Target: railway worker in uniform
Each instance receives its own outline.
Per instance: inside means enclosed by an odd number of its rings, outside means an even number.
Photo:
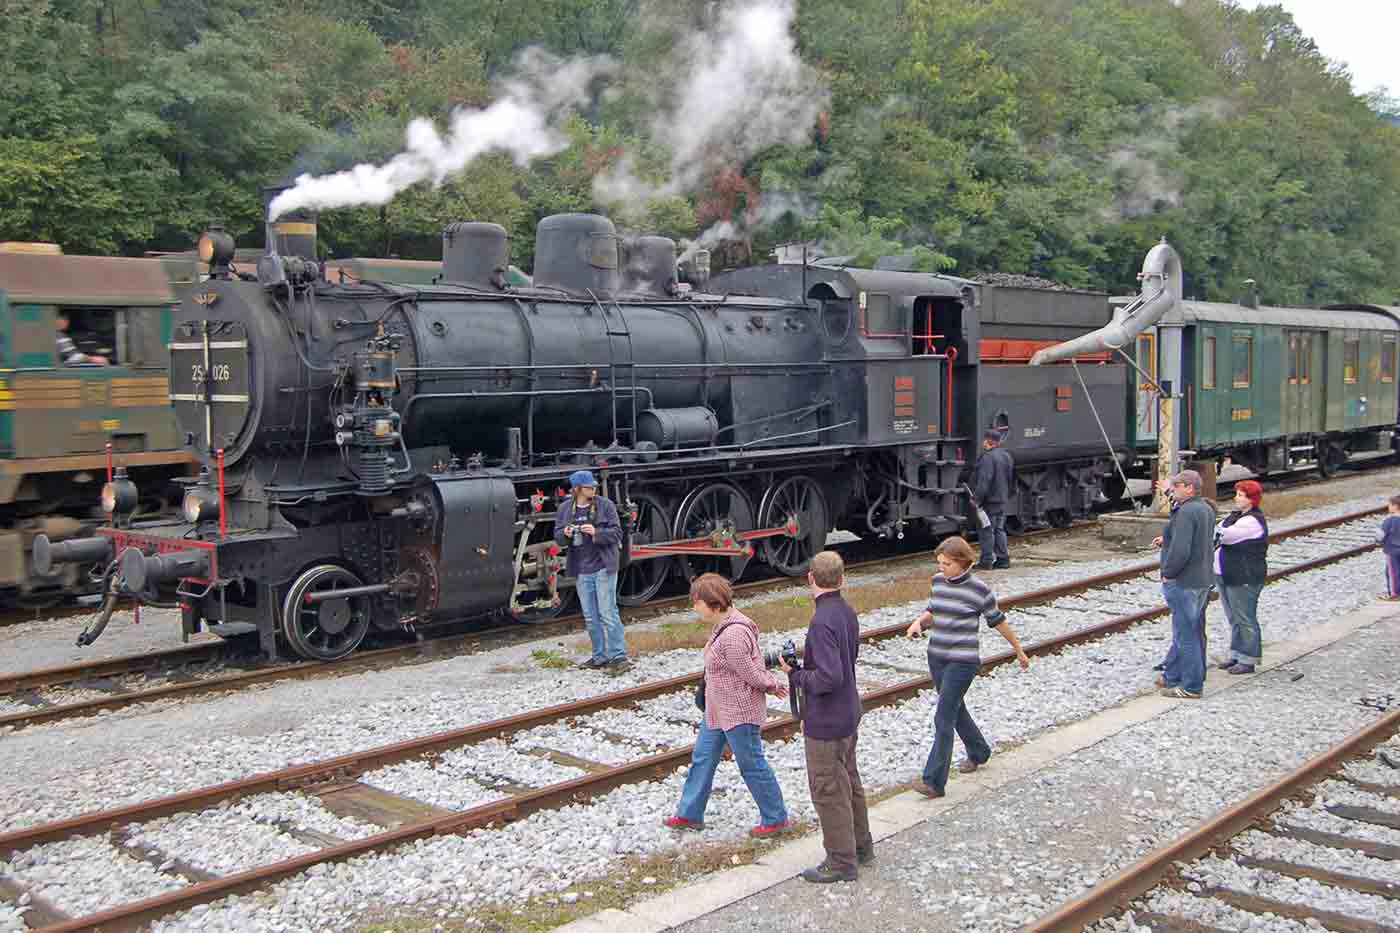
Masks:
[[[779,660],[801,698],[802,723],[809,791],[820,822],[826,858],[817,866],[802,871],[801,878],[814,884],[857,880],[858,864],[873,861],[874,855],[866,801],[856,759],[861,703],[854,668],[859,649],[859,625],[857,615],[840,593],[844,580],[844,562],[838,553],[824,550],[813,557],[808,577],[814,598],[814,613],[808,627],[800,670],[790,667],[786,659]]]
[[[965,702],[965,696],[980,668],[979,618],[1001,635],[1014,650],[1021,668],[1027,669],[1030,662],[988,585],[971,574],[975,553],[963,538],[954,536],[942,541],[934,551],[939,570],[933,577],[930,600],[924,612],[908,627],[907,636],[914,639],[929,631],[928,664],[938,699],[934,716],[935,738],[916,791],[930,798],[944,797],[951,763],[954,733],[962,740],[968,757],[959,767],[960,772],[971,773],[987,762],[993,751],[971,717]]]
[[[1214,567],[1220,599],[1231,628],[1230,656],[1217,666],[1228,673],[1239,675],[1253,673],[1262,656],[1261,633],[1257,615],[1258,602],[1267,574],[1268,526],[1261,508],[1263,488],[1256,480],[1244,480],[1236,483],[1234,501],[1235,509],[1216,526],[1215,532],[1217,544]]]
[[[86,354],[78,350],[72,338],[68,333],[71,322],[68,316],[61,310],[56,313],[55,324],[58,331],[56,338],[57,354],[64,366],[91,365],[108,365],[109,361],[105,356]]]
[[[1002,435],[997,429],[984,432],[982,455],[977,459],[974,475],[974,500],[987,514],[991,525],[979,531],[981,558],[977,566],[980,570],[1006,569],[1011,567],[1007,540],[1005,507],[1011,496],[1014,482],[1014,462],[1010,453],[1001,447]]]
[[[744,781],[759,808],[760,822],[749,831],[754,838],[771,838],[791,827],[780,786],[764,755],[760,729],[767,715],[766,694],[787,697],[787,685],[766,668],[759,649],[757,624],[733,607],[733,588],[729,581],[715,573],[704,573],[692,582],[690,595],[695,613],[713,628],[704,651],[704,713],[677,813],[663,822],[671,829],[701,829],[716,770],[726,745],[730,748]]]
[[[1382,546],[1386,561],[1386,595],[1382,598],[1388,601],[1400,601],[1400,495],[1390,497],[1387,508],[1387,517],[1382,521],[1378,533],[1378,539]]]
[[[630,668],[616,594],[622,533],[618,512],[613,502],[597,493],[597,482],[590,470],[578,470],[569,477],[572,493],[561,506],[555,520],[555,541],[567,548],[566,573],[574,577],[591,644],[591,656],[579,666],[591,669],[605,668],[611,672],[621,672]]]
[[[1157,683],[1165,696],[1183,699],[1198,699],[1202,694],[1205,676],[1204,616],[1210,589],[1213,582],[1214,508],[1199,495],[1202,483],[1200,474],[1193,470],[1183,470],[1170,479],[1171,494],[1176,506],[1160,538],[1162,591],[1172,617],[1172,643],[1164,670]]]

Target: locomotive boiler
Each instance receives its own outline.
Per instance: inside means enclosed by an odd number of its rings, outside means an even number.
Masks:
[[[1033,369],[1025,365],[1036,348],[1091,330],[1103,319],[1104,295],[999,289],[952,277],[848,268],[781,270],[765,281],[708,283],[703,254],[678,267],[673,241],[654,236],[623,240],[604,216],[566,213],[539,222],[532,284],[510,283],[506,231],[491,223],[457,223],[444,230],[442,279],[431,284],[327,281],[315,259],[314,218],[290,217],[273,228],[255,275],[232,268],[232,239],[212,231],[199,246],[210,275],[179,306],[170,343],[171,397],[184,443],[205,465],[188,485],[181,521],[132,521],[132,484],[117,471],[103,501],[113,521],[92,537],[34,546],[40,572],[63,560],[91,564],[107,593],[97,632],[121,599],[178,604],[185,632],[256,633],[266,651],[332,660],[351,652],[371,629],[403,629],[497,610],[528,621],[561,612],[572,591],[551,525],[568,474],[582,465],[594,469],[626,520],[621,601],[644,602],[672,576],[715,570],[737,577],[754,558],[786,574],[801,574],[834,526],[887,536],[957,531],[968,523],[971,508],[962,483],[983,429],[995,426],[1022,464],[1011,512],[1026,524],[1061,522],[1087,511],[1127,446],[1124,366],[1104,359]],[[1109,412],[1096,428],[1085,409]]]

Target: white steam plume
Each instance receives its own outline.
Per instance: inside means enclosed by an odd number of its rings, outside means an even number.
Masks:
[[[790,214],[800,221],[810,220],[817,215],[820,206],[815,200],[799,193],[777,192],[762,192],[759,197],[757,209],[746,212],[738,221],[720,220],[708,227],[695,240],[684,240],[680,243],[681,251],[678,261],[689,259],[699,249],[707,249],[722,243],[737,240],[746,240],[754,230],[782,219]]]
[[[594,197],[602,204],[636,203],[692,190],[721,167],[730,166],[773,144],[801,142],[808,136],[829,98],[815,71],[800,60],[790,31],[796,13],[794,0],[763,0],[753,4],[735,3],[722,11],[714,29],[693,35],[679,43],[675,56],[683,73],[669,105],[660,104],[650,134],[672,151],[667,178],[657,183],[637,177],[635,160],[626,156],[608,172],[594,180]]]
[[[461,108],[453,113],[447,135],[443,137],[430,119],[417,118],[405,130],[405,149],[381,165],[362,163],[350,169],[321,176],[299,175],[293,187],[281,193],[269,204],[269,220],[301,208],[323,209],[361,205],[383,205],[411,186],[429,180],[435,187],[493,149],[509,153],[519,164],[560,151],[568,139],[551,124],[560,113],[586,98],[591,80],[612,66],[607,58],[578,58],[563,62],[533,48],[516,60],[522,76],[505,85],[503,97],[484,109]]]
[[[1169,167],[1172,159],[1178,155],[1183,137],[1203,119],[1221,119],[1229,116],[1236,106],[1226,99],[1213,98],[1185,107],[1171,107],[1146,113],[1142,122],[1144,128],[1125,144],[1112,150],[1107,157],[1107,165],[1119,180],[1119,192],[1114,204],[1099,211],[1101,218],[1111,222],[1151,213],[1161,205],[1176,207],[1182,203],[1184,179]]]

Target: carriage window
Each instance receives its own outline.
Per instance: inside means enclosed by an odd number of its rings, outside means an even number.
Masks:
[[[1298,360],[1297,364],[1299,383],[1303,385],[1310,384],[1311,358],[1311,351],[1313,340],[1311,336],[1297,337],[1298,343]]]
[[[1252,363],[1252,334],[1234,334],[1233,339],[1232,366],[1233,372],[1231,385],[1235,388],[1247,388],[1251,386]]]
[[[1300,341],[1297,336],[1290,336],[1288,340],[1287,356],[1289,361],[1289,367],[1288,384],[1293,385],[1298,384],[1299,378],[1299,347]]]
[[[1202,357],[1202,378],[1201,383],[1203,389],[1214,389],[1216,385],[1216,337],[1206,337],[1203,342]]]
[[[1346,338],[1344,342],[1344,384],[1355,384],[1359,381],[1360,358],[1360,343],[1359,338]]]
[[[1380,371],[1382,383],[1393,383],[1395,378],[1397,341],[1393,338],[1386,338],[1382,341],[1381,364]]]

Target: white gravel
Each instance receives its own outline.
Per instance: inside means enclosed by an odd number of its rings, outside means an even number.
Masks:
[[[1194,921],[1208,927],[1245,933],[1314,933],[1321,927],[1270,914],[1255,915],[1213,898],[1197,896],[1169,889],[1158,888],[1142,902],[1144,910]],[[1130,933],[1151,933],[1151,927],[1133,922],[1133,915],[1131,911],[1125,918],[1104,921],[1092,928],[1097,931],[1126,931]]]
[[[1343,769],[1343,774],[1355,780],[1385,786],[1391,789],[1400,790],[1400,769],[1392,768],[1375,758],[1348,762]]]
[[[1378,810],[1391,815],[1400,816],[1400,801],[1393,797],[1379,795],[1358,788],[1345,782],[1332,780],[1317,785],[1317,795],[1324,805],[1346,805]]]
[[[1183,876],[1209,887],[1217,887],[1265,897],[1300,908],[1336,913],[1389,926],[1400,924],[1400,902],[1385,898],[1320,883],[1311,879],[1295,879],[1269,871],[1246,868],[1229,859],[1207,858],[1183,867]]]
[[[1261,859],[1275,859],[1298,865],[1348,874],[1379,882],[1400,885],[1400,863],[1369,857],[1355,850],[1343,850],[1288,838],[1283,838],[1256,831],[1250,831],[1235,839],[1231,846],[1242,854]]]
[[[276,902],[257,896],[199,913],[202,929],[331,928],[352,925],[366,910],[408,903],[433,903],[443,910],[561,889],[615,867],[615,855],[658,852],[677,844],[658,822],[675,807],[684,770],[662,782],[620,789],[592,806],[539,814],[500,830],[426,841],[400,851],[315,871],[279,886]],[[697,669],[696,651],[682,651],[641,659],[632,673],[616,677],[570,671],[511,676],[511,686],[484,687],[462,673],[482,670],[482,659],[463,659],[413,668],[416,690],[315,717],[288,731],[258,730],[180,746],[178,753],[143,747],[144,763],[123,774],[130,801],[489,719],[522,708],[549,705]],[[995,743],[1017,742],[1150,689],[1146,668],[1166,649],[1165,622],[1035,661],[1030,675],[1002,667],[973,687],[979,724]],[[580,776],[583,772],[520,753],[511,743],[493,742],[449,752],[428,768],[383,769],[368,778],[378,786],[442,806],[461,808],[502,783],[537,786]],[[1361,558],[1265,591],[1266,644],[1370,598],[1382,581],[1374,558]],[[901,707],[873,711],[862,725],[861,767],[871,789],[904,782],[917,775],[931,735],[932,696],[927,693]],[[117,803],[106,766],[68,772],[62,781],[18,783],[0,804],[0,827],[13,828]],[[733,766],[721,767],[704,836],[715,841],[739,839],[756,818],[755,809]],[[810,816],[800,743],[771,744],[768,751],[795,817]],[[1084,625],[1086,613],[1039,606],[1012,623],[1035,639]],[[1055,567],[1017,579],[1016,590],[1036,589],[1140,560],[1134,558]],[[640,713],[682,727],[699,719],[688,690],[643,704]],[[1239,711],[1214,725],[1229,735],[1245,730],[1271,740],[1277,738],[1255,712]],[[400,885],[401,861],[430,850],[433,869],[421,885]],[[924,644],[895,641],[882,654],[901,666],[922,670]],[[865,614],[866,627],[908,621],[920,606],[915,603]],[[1159,598],[1153,585],[1123,585],[1126,604],[1154,604]],[[515,868],[513,873],[473,872],[470,851],[492,852],[490,864]],[[389,674],[342,678],[333,688],[382,685]],[[450,890],[432,894],[432,872],[446,865],[455,881]],[[596,727],[629,738],[642,735],[620,721]],[[1212,645],[1222,645],[1223,622],[1212,609]],[[465,795],[431,794],[425,788],[466,786]],[[324,705],[323,691],[281,690],[284,697],[315,696]],[[777,648],[784,636],[765,636],[765,647]],[[571,853],[555,859],[550,846],[562,846]],[[408,902],[406,889],[427,892]],[[601,832],[613,847],[595,845]],[[1178,739],[1183,748],[1196,740],[1189,736]],[[1143,798],[1146,813],[1160,809]],[[1172,790],[1188,788],[1194,774]],[[1002,648],[994,635],[989,650]]]
[[[0,861],[0,874],[8,875],[61,911],[73,917],[81,916],[183,887],[181,879],[160,872],[153,866],[126,855],[104,839],[78,838],[44,845],[14,854],[9,861]]]
[[[180,814],[142,824],[134,828],[124,847],[136,851],[156,850],[168,858],[177,858],[196,868],[218,875],[227,875],[284,860],[314,851],[319,847],[301,842],[271,826],[229,809],[214,808],[196,813]]]
[[[587,717],[586,724],[590,727],[626,737],[632,742],[643,746],[649,755],[661,750],[683,747],[693,743],[698,733],[698,722],[701,712],[691,704],[689,711],[694,713],[693,722],[679,723],[670,714],[676,694],[646,703],[644,711],[616,709],[603,710]]]
[[[470,778],[459,775],[448,776],[438,771],[432,762],[420,760],[409,760],[362,775],[360,779],[362,783],[444,809],[462,810],[504,799],[509,794],[488,789]]]
[[[513,737],[511,745],[521,751],[539,750],[560,752],[587,761],[610,766],[620,765],[646,756],[651,751],[640,743],[618,742],[584,724],[571,726],[564,723],[552,723],[536,727]]]
[[[17,933],[30,929],[23,918],[30,910],[27,906],[17,905],[4,902],[0,902],[0,931],[7,933]]]
[[[501,830],[420,842],[409,851],[360,858],[333,870],[334,882],[352,892],[385,891],[376,904],[389,911],[409,902],[387,879],[411,874],[415,863],[457,866],[462,882],[454,891],[419,899],[451,910],[557,892],[606,872],[617,856],[651,854],[669,849],[679,841],[659,825],[674,809],[684,777],[683,770],[662,781],[619,789],[589,806],[537,814]],[[1261,774],[1294,766],[1302,718],[1353,727],[1368,714],[1358,706],[1340,714],[1330,696],[1315,701],[1306,688],[1289,704],[1289,716],[1259,717],[1256,707],[1239,703],[1198,705],[1190,723],[1173,716],[1152,729],[1133,730],[1117,753],[1137,762],[1160,761],[1161,749],[1193,747],[1197,750],[1183,767],[1157,774],[1149,765],[1141,787],[1124,790],[1146,823],[1180,824],[1184,802],[1188,812],[1204,816],[1218,809],[1222,796],[1244,796],[1257,785]],[[1017,742],[1149,690],[1147,669],[1164,648],[1163,622],[1034,661],[1029,675],[1007,665],[978,680],[972,695],[979,724],[995,743]],[[861,723],[861,769],[871,790],[916,778],[928,747],[934,697],[928,691],[906,704],[871,711]],[[1348,605],[1345,592],[1358,604],[1371,598],[1358,582],[1375,576],[1374,561],[1361,558],[1268,588],[1262,611],[1274,637],[1285,637]],[[735,768],[720,768],[701,841],[737,841],[754,821],[756,811]],[[811,816],[800,742],[768,743],[766,750],[794,817]],[[303,879],[317,907],[301,921],[311,926],[354,913],[353,895],[336,896],[313,879]],[[1256,753],[1250,768],[1222,775],[1211,759],[1238,754],[1241,734],[1251,735],[1249,744],[1291,750],[1286,753]],[[1064,897],[1098,880],[1099,873],[1063,871]],[[887,652],[907,651],[906,664],[921,661],[924,645],[893,642]],[[699,718],[687,695],[666,699],[676,713]],[[1037,912],[1029,900],[1005,916],[1023,923]],[[1063,630],[1075,624],[1047,611],[1038,624]],[[965,910],[977,924],[989,924],[991,916],[974,901]],[[256,906],[235,900],[220,908],[229,919]],[[1014,818],[1006,818],[1007,825],[993,833],[1020,841]],[[464,763],[470,774],[499,773],[479,761]],[[484,852],[495,873],[475,870]],[[1170,808],[1157,801],[1159,793],[1178,801]],[[278,886],[285,900],[297,883]],[[1305,744],[1315,751],[1321,741],[1310,737]],[[258,913],[253,928],[271,918]],[[660,699],[643,707],[652,714]],[[1290,684],[1286,673],[1273,678]]]
[[[1364,841],[1400,847],[1400,830],[1359,821],[1349,820],[1335,815],[1325,809],[1325,801],[1319,798],[1309,807],[1295,801],[1289,802],[1276,818],[1280,824],[1348,836]]]

